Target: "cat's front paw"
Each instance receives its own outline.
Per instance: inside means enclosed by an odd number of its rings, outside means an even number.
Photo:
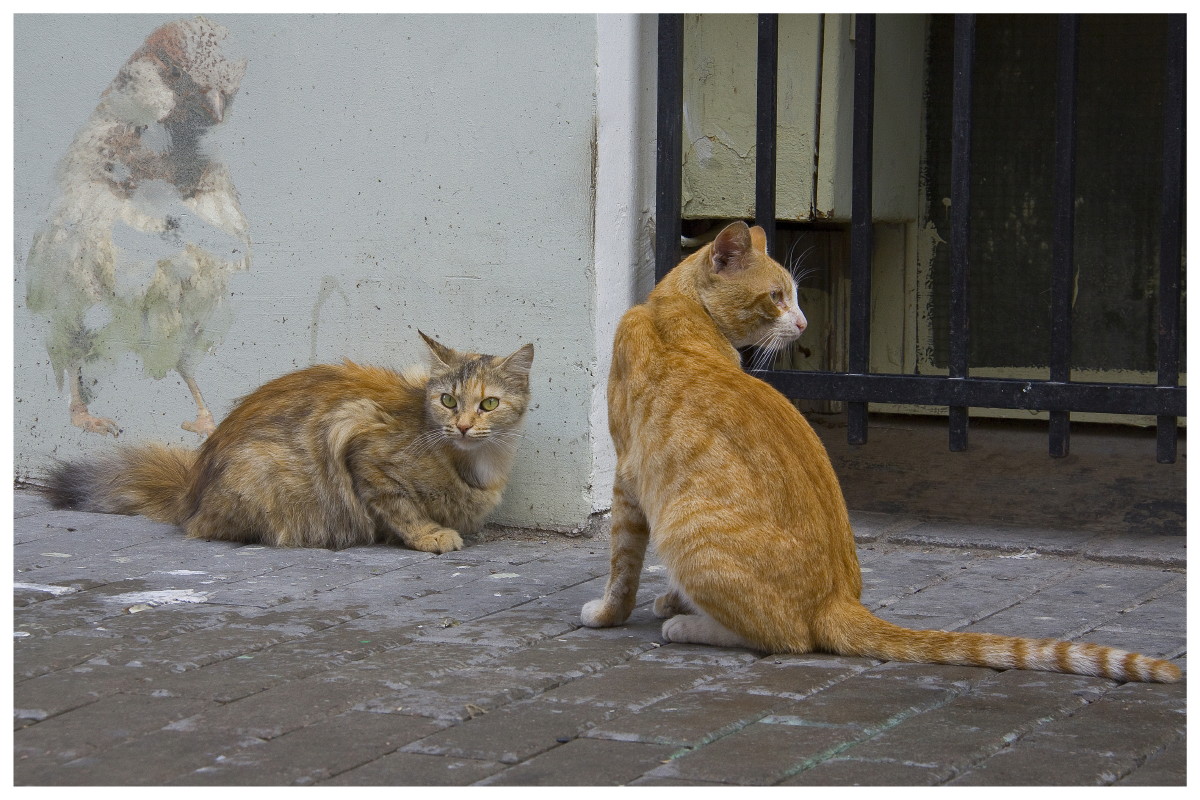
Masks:
[[[583,606],[581,613],[581,620],[584,626],[596,628],[609,627],[620,624],[624,619],[617,619],[613,609],[607,606],[604,599],[600,598],[590,601]]]
[[[447,528],[440,528],[421,535],[409,544],[417,550],[439,554],[463,549],[463,540],[457,531]]]

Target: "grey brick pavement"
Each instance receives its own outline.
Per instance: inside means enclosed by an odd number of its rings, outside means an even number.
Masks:
[[[662,643],[648,604],[666,582],[662,569],[648,560],[638,609],[627,626],[600,631],[578,627],[579,608],[603,590],[608,541],[487,529],[463,552],[437,556],[381,546],[342,551],[285,550],[183,539],[178,530],[141,519],[52,511],[32,492],[16,491],[14,550],[14,776],[16,785],[938,785],[1182,785],[1186,782],[1185,684],[1130,684],[1057,674],[879,662],[825,655],[783,655]],[[938,524],[883,514],[854,514],[868,605],[885,617],[909,626],[961,628],[1095,641],[1185,661],[1185,538],[1122,538],[1109,533]]]

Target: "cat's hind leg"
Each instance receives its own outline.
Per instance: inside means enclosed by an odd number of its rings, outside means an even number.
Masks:
[[[219,489],[212,489],[206,493],[198,507],[182,525],[188,538],[231,541],[252,544],[264,544],[270,546],[289,546],[294,544],[286,535],[282,536],[262,515]]]
[[[695,608],[681,591],[673,586],[665,593],[656,597],[653,609],[655,616],[661,619],[665,619],[682,614],[690,614],[695,612]]]
[[[665,621],[662,628],[662,636],[668,642],[703,644],[721,647],[738,647],[752,649],[762,649],[737,633],[729,629],[702,611],[697,610],[693,613],[679,614]]]
[[[649,539],[649,527],[645,515],[635,501],[618,481],[614,486],[610,554],[610,574],[603,597],[586,603],[582,608],[581,620],[587,627],[607,627],[621,624],[627,620],[635,604],[646,549]]]

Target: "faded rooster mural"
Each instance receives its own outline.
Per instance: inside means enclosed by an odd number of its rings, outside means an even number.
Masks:
[[[58,169],[59,194],[48,221],[35,235],[28,259],[27,305],[51,321],[46,347],[61,390],[65,378],[70,390],[70,422],[86,431],[116,436],[122,431],[116,420],[92,414],[88,374],[127,350],[139,356],[148,375],[158,380],[174,369],[183,378],[196,405],[196,419],[183,422],[182,428],[205,436],[216,427],[193,374],[197,362],[222,339],[228,313],[223,307],[230,275],[250,265],[249,227],[227,168],[205,149],[205,134],[225,121],[246,69],[246,61],[229,61],[220,49],[228,31],[202,17],[166,24],[151,33],[102,94],[99,105],[75,137]]]

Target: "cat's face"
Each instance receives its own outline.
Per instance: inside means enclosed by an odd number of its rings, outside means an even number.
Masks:
[[[797,339],[806,328],[807,322],[798,305],[796,284],[789,272],[767,254],[765,235],[761,228],[748,228],[745,223],[737,222],[726,227],[713,242],[706,256],[707,264],[699,289],[702,302],[721,330],[735,347],[759,346],[771,351],[777,350]]]
[[[519,435],[517,429],[529,404],[529,373],[533,356],[533,344],[527,344],[508,357],[461,353],[448,348],[421,333],[431,350],[431,373],[427,388],[426,401],[427,417],[432,428],[440,432],[443,439],[460,448],[468,449],[489,444],[513,448]]]

